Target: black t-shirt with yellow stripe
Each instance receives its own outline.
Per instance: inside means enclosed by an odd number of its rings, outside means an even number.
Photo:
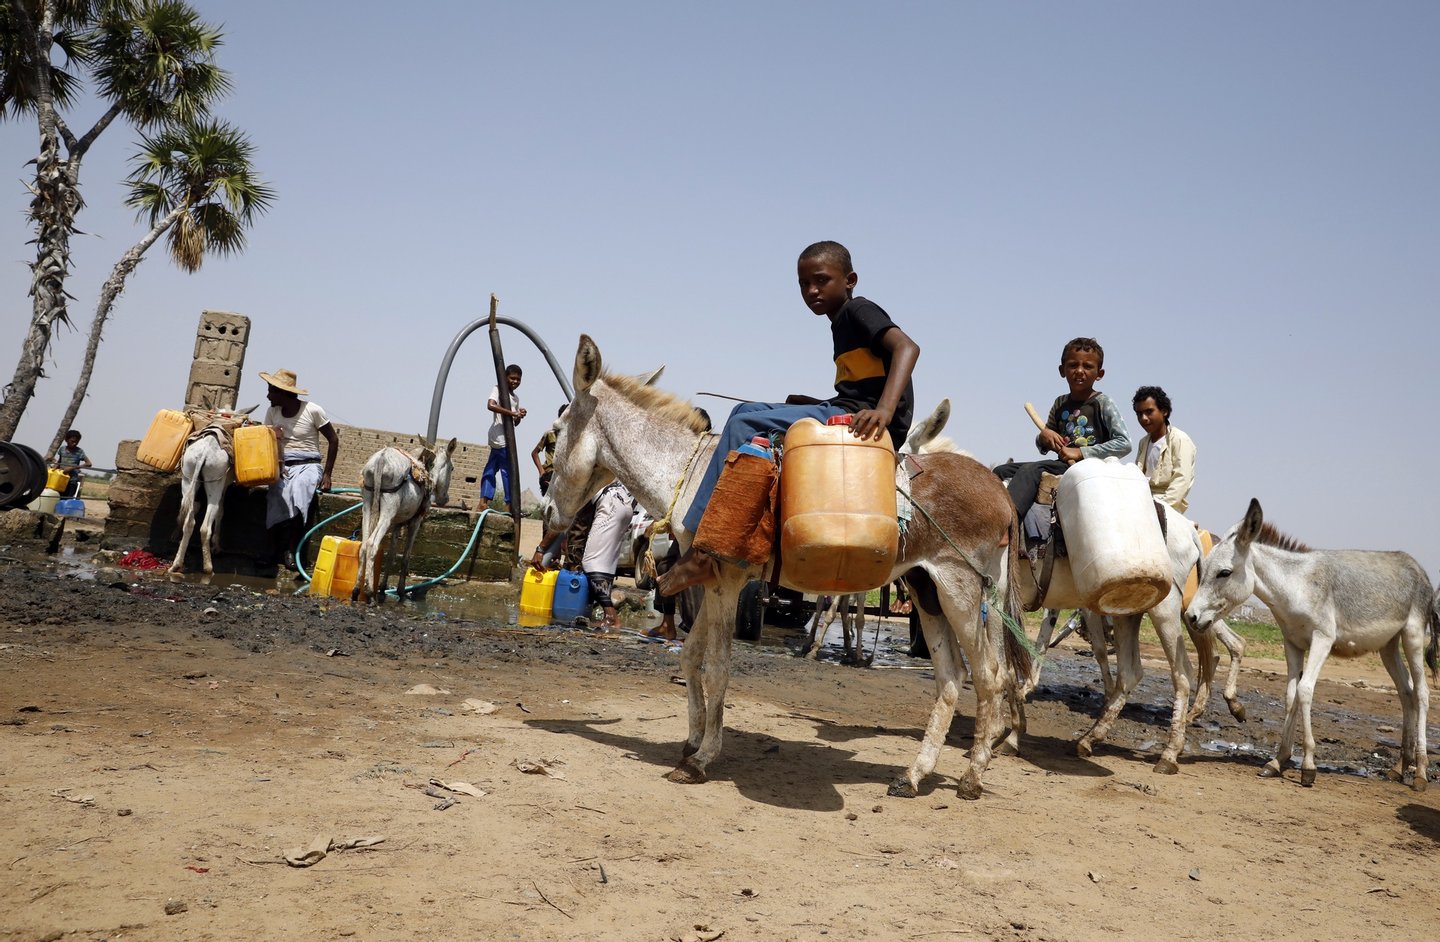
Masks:
[[[828,402],[852,412],[875,407],[883,393],[890,365],[890,356],[881,343],[883,333],[896,326],[885,311],[873,302],[859,296],[847,301],[836,314],[831,325],[836,369],[835,394]],[[896,449],[904,443],[913,419],[913,383],[908,381],[888,428]]]

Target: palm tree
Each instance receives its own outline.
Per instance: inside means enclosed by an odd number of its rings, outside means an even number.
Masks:
[[[90,332],[81,373],[48,455],[58,448],[66,430],[71,427],[86,394],[104,326],[127,280],[152,244],[167,234],[171,259],[189,274],[199,270],[207,253],[225,256],[243,251],[246,232],[256,216],[266,210],[274,198],[273,190],[256,176],[251,162],[253,148],[243,133],[227,123],[206,119],[170,127],[153,136],[142,136],[143,148],[135,157],[127,202],[150,226],[149,232],[123,255],[102,287]]]
[[[211,104],[229,89],[229,77],[213,61],[222,33],[205,23],[184,0],[0,0],[0,120],[34,114],[40,138],[28,213],[35,226],[36,259],[31,268],[32,315],[14,375],[0,404],[0,440],[12,437],[40,379],[55,325],[68,323],[66,282],[71,265],[70,238],[83,203],[78,182],[83,159],[98,137],[119,118],[144,132],[207,117]],[[87,75],[107,108],[89,129],[77,136],[65,119],[65,111],[76,102],[83,75]],[[65,68],[51,61],[58,49]]]

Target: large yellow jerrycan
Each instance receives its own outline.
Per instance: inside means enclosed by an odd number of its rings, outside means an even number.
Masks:
[[[192,430],[191,420],[183,413],[173,410],[159,410],[137,449],[137,460],[165,472],[174,472],[179,466],[185,443]]]
[[[273,485],[280,480],[280,456],[274,428],[262,425],[250,425],[235,429],[232,435],[236,480],[241,486],[252,487]]]
[[[336,562],[338,546],[342,538],[335,536],[324,536],[313,567],[309,591],[310,595],[325,596],[330,595]]]
[[[785,436],[780,488],[782,583],[808,593],[855,593],[877,588],[889,581],[898,552],[899,533],[895,489],[896,457],[888,434],[877,440],[860,440],[851,434],[848,415],[832,417],[828,425],[806,417],[792,425]]]

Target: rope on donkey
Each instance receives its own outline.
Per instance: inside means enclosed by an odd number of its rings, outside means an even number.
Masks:
[[[669,525],[673,516],[673,512],[684,487],[685,483],[691,472],[697,455],[708,436],[703,433],[699,433],[694,448],[676,484],[670,503],[664,516],[652,522],[646,531],[645,564],[653,571],[655,566],[652,548],[654,534]]]
[[[999,613],[1002,623],[1006,628],[1031,657],[1043,661],[1044,653],[1036,648],[1026,634],[1023,628],[1008,611],[999,596],[998,587],[993,578],[977,563],[973,557],[959,546],[924,506],[897,484],[895,489],[912,504],[940,534],[949,545],[972,570],[981,578],[991,609]]]

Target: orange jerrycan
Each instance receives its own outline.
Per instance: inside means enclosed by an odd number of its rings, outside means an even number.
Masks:
[[[183,413],[173,410],[159,410],[137,449],[137,460],[165,472],[174,472],[179,466],[185,443],[192,430],[191,420]]]
[[[274,429],[263,425],[250,425],[235,429],[232,435],[234,451],[236,482],[242,486],[251,487],[273,485],[280,480],[279,448]]]
[[[880,587],[889,581],[898,552],[899,532],[895,491],[896,456],[887,434],[877,441],[854,438],[849,427],[851,416],[834,416],[826,426],[809,417],[793,424],[785,436],[780,488],[782,583],[808,593],[857,593]]]

